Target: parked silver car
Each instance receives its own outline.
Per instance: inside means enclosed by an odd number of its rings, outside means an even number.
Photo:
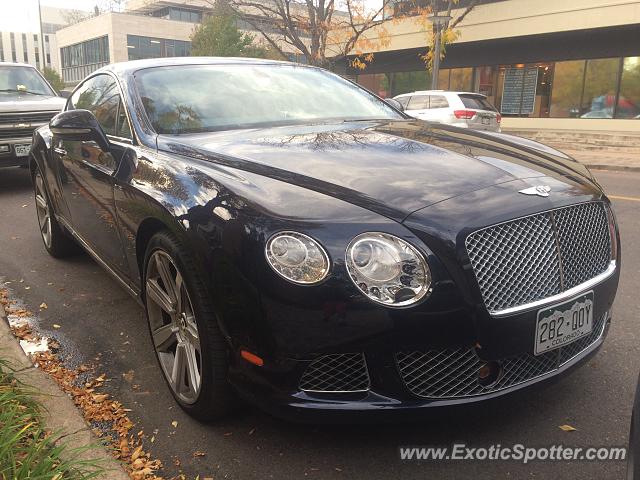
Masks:
[[[394,97],[404,108],[405,113],[418,119],[448,124],[464,128],[470,128],[478,130],[500,131],[501,115],[493,105],[487,100],[486,96],[478,93],[435,90],[419,91],[404,94]]]
[[[0,62],[0,167],[15,166],[26,166],[28,162],[28,157],[31,146],[33,131],[37,128],[48,123],[51,118],[61,111],[65,104],[66,100],[60,97],[35,67],[27,64]]]

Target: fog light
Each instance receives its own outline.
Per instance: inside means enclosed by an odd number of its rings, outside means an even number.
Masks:
[[[490,386],[496,383],[499,379],[501,375],[501,366],[498,362],[494,361],[490,361],[482,364],[478,370],[478,382],[481,386],[486,387]]]
[[[6,153],[10,151],[10,149],[9,145],[0,145],[0,153]]]

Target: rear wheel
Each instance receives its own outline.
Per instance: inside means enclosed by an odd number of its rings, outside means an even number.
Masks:
[[[55,218],[44,184],[44,180],[40,171],[36,170],[34,174],[33,181],[35,193],[35,199],[37,214],[41,237],[48,253],[56,258],[63,258],[71,255],[77,252],[78,247],[75,241],[64,231]]]
[[[145,303],[151,336],[158,361],[166,381],[175,399],[187,413],[201,420],[210,420],[224,415],[230,411],[233,403],[233,394],[227,378],[228,362],[228,351],[226,343],[219,329],[216,314],[203,282],[188,251],[170,233],[162,232],[157,234],[150,240],[145,259]]]

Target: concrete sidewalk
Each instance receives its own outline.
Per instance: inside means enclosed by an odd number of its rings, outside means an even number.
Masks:
[[[564,149],[563,152],[584,164],[591,169],[598,169],[624,171],[640,171],[640,154],[627,154],[624,152],[608,151],[605,149],[599,152],[589,151],[575,151]]]
[[[105,447],[101,447],[100,439],[94,435],[73,402],[46,373],[35,367],[20,346],[10,329],[3,305],[0,303],[0,356],[8,361],[16,369],[15,377],[38,393],[37,400],[44,408],[43,413],[46,428],[54,432],[60,432],[64,442],[72,448],[92,445],[97,446],[79,455],[80,459],[98,459],[106,472],[97,478],[104,480],[126,480],[130,478],[117,460],[112,457]]]
[[[569,155],[592,169],[601,169],[627,171],[640,171],[640,121],[637,121],[637,132],[619,132],[556,130],[514,129],[503,129],[505,133],[524,137],[553,147]]]

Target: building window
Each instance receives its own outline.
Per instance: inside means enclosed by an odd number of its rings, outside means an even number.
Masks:
[[[470,91],[472,87],[473,68],[462,68],[450,69],[449,89],[455,91]]]
[[[178,21],[194,23],[200,23],[202,20],[202,13],[199,11],[182,8],[172,7],[166,7],[152,13],[153,17],[163,18],[171,20]]]
[[[109,63],[109,47],[108,36],[104,36],[61,48],[60,51],[62,70],[62,74],[65,82],[71,83],[78,82],[94,71]],[[47,60],[50,64],[50,58],[47,54]]]
[[[587,60],[585,75],[585,82],[581,105],[581,118],[613,118],[620,63],[620,59],[616,58],[606,59]]]
[[[45,43],[49,43],[49,35],[45,35]]]
[[[49,67],[51,64],[51,57],[49,53],[47,53],[46,56],[46,62]]]
[[[15,36],[13,32],[11,32],[10,35],[10,42],[12,54],[12,60],[14,63],[17,62],[16,47],[15,40]]]
[[[35,52],[35,60],[37,68],[40,69],[40,64],[39,53],[37,52]]]
[[[190,56],[191,42],[179,40],[156,38],[132,35],[127,35],[128,60],[133,60],[149,58],[155,58],[181,56]]]
[[[640,57],[628,57],[623,60],[621,81],[615,118],[625,118],[640,119]]]
[[[28,59],[27,42],[27,36],[24,32],[22,35],[23,59],[24,63],[28,63]]]
[[[38,35],[36,34],[34,34],[33,37],[34,42],[37,43],[38,41]]]
[[[556,62],[554,66],[550,112],[550,116],[556,118],[575,118],[580,116],[580,106],[583,86],[585,62],[584,60]]]
[[[4,50],[3,43],[2,34],[0,31],[0,62],[4,62]]]

